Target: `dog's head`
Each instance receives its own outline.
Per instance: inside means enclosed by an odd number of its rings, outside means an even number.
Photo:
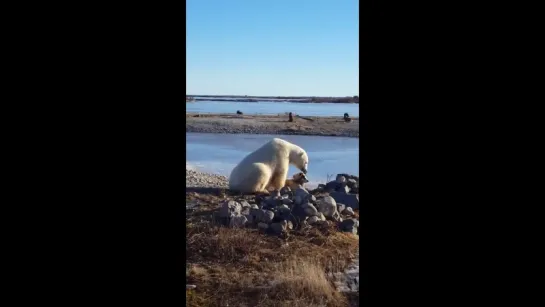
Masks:
[[[309,182],[308,179],[304,173],[300,172],[295,174],[294,173],[293,178],[294,182],[301,183],[305,183]]]

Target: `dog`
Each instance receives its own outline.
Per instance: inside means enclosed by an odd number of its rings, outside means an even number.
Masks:
[[[308,182],[310,182],[309,181],[305,174],[301,172],[300,172],[293,175],[293,179],[287,179],[285,185],[286,186],[290,188],[292,190],[294,190],[298,188],[304,188],[304,184]]]

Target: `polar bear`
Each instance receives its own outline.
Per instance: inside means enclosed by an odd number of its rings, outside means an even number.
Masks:
[[[244,193],[268,193],[268,190],[276,190],[282,188],[286,181],[290,163],[306,174],[309,160],[307,154],[303,148],[279,138],[275,138],[248,155],[232,170],[229,180],[229,189],[238,191]]]

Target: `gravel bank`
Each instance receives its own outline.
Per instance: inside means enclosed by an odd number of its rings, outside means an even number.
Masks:
[[[198,114],[186,113],[186,132],[215,133],[242,134],[265,134],[298,135],[333,136],[352,137],[359,137],[359,119],[354,117],[352,122],[348,123],[343,120],[341,116],[337,117],[311,117],[312,121],[296,118],[294,122],[289,122],[287,116],[269,115],[243,115],[221,114]]]
[[[214,188],[228,188],[228,178],[224,176],[215,174],[203,173],[188,169],[186,168],[186,187]]]

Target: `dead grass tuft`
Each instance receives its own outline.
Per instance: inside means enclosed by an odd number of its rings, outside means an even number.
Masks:
[[[346,300],[344,296],[337,292],[332,284],[327,278],[322,265],[317,261],[313,260],[293,259],[278,265],[272,287],[269,292],[271,297],[274,298],[283,305],[288,306],[346,306]]]

